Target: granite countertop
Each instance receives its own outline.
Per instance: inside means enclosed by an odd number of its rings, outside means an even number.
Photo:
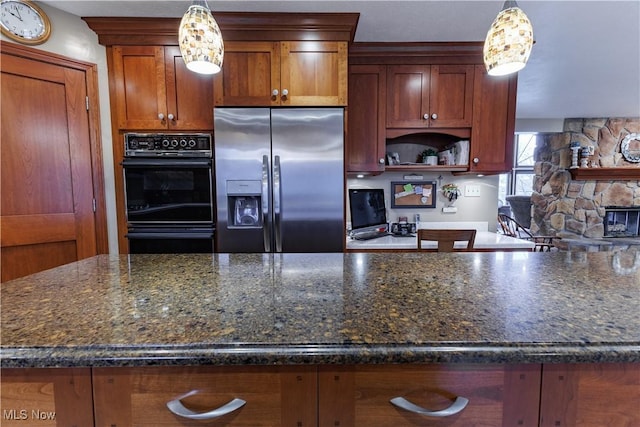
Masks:
[[[615,252],[375,253],[291,254],[102,255],[1,284],[1,362],[3,367],[113,366],[243,364],[440,363],[640,362],[640,251]]]
[[[346,246],[347,250],[381,250],[385,249],[398,250],[417,250],[417,238],[414,234],[412,237],[399,237],[391,235],[368,240],[355,240],[347,237]],[[492,232],[484,231],[477,231],[474,243],[474,249],[479,250],[531,250],[536,245],[528,240],[520,239]],[[437,249],[437,242],[424,241],[422,247],[426,249]],[[462,248],[466,247],[466,242],[456,242],[454,247]]]

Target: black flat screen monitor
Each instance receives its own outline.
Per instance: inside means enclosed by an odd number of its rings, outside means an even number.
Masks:
[[[349,199],[352,230],[362,229],[363,228],[387,224],[386,213],[386,209],[383,189],[349,189]]]

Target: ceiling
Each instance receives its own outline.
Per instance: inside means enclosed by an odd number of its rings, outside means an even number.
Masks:
[[[597,1],[524,0],[517,2],[533,23],[535,44],[528,64],[519,74],[518,82],[517,119],[548,119],[640,116],[640,0],[614,1]],[[222,1],[208,0],[215,17],[215,11],[263,12],[359,12],[360,16],[355,37],[355,42],[376,41],[483,41],[490,25],[502,6],[503,1],[429,1],[368,0],[296,1],[290,0],[268,1]],[[169,1],[112,1],[51,0],[39,2],[79,16],[120,16],[181,17],[191,3],[183,0]]]

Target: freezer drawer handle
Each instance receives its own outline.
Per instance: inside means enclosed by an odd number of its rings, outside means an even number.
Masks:
[[[180,399],[196,394],[198,390],[193,390],[177,399],[167,402],[166,406],[175,415],[185,418],[195,420],[207,420],[221,417],[237,410],[246,404],[246,401],[238,398],[235,398],[226,404],[220,407],[207,412],[199,413],[187,409],[182,403]]]
[[[459,413],[466,407],[469,402],[469,400],[463,397],[458,396],[450,407],[437,411],[433,411],[426,409],[414,404],[402,397],[396,397],[390,400],[391,403],[396,406],[407,411],[421,415],[432,417],[448,417]]]

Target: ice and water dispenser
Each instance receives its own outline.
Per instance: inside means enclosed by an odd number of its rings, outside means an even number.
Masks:
[[[258,180],[228,180],[226,186],[227,191],[228,213],[228,224],[229,228],[251,228],[262,227],[261,203],[262,193],[262,182]]]

